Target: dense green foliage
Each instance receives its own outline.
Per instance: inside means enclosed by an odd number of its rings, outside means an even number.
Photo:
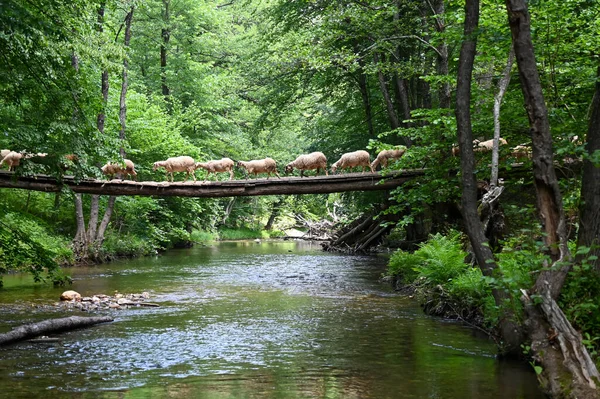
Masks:
[[[397,285],[405,288],[409,287],[416,292],[417,297],[422,304],[427,304],[434,313],[442,314],[446,316],[463,318],[466,312],[470,312],[469,319],[479,316],[495,314],[491,308],[494,304],[489,288],[481,273],[480,269],[464,262],[467,254],[462,248],[461,235],[456,232],[451,232],[447,235],[436,234],[420,246],[415,252],[397,251],[390,258],[388,273],[397,279]],[[451,310],[438,308],[444,308],[448,303],[452,303]]]

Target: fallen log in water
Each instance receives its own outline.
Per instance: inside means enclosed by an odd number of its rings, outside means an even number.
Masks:
[[[67,318],[52,319],[17,327],[8,333],[0,334],[0,346],[1,346],[47,334],[74,330],[80,328],[86,327],[101,323],[110,322],[114,320],[111,316],[106,316],[90,317],[72,316]]]

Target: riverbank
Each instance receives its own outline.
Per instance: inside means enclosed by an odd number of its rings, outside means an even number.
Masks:
[[[396,251],[390,258],[385,280],[401,293],[417,300],[426,314],[458,320],[485,332],[502,348],[498,327],[502,316],[509,313],[518,321],[524,320],[524,311],[520,300],[523,287],[532,287],[532,281],[544,263],[544,254],[537,243],[521,240],[517,243],[508,242],[502,251],[496,254],[499,270],[495,277],[484,277],[478,267],[464,261],[469,258],[463,247],[464,239],[459,232],[450,232],[447,236],[434,235],[415,252]],[[597,317],[600,298],[600,276],[586,261],[573,266],[558,302],[574,327],[583,336],[583,342],[595,363],[600,365],[600,322]],[[509,296],[500,309],[497,305],[492,294],[492,288],[502,290]],[[525,348],[529,343],[523,342]],[[523,355],[528,356],[525,349]]]

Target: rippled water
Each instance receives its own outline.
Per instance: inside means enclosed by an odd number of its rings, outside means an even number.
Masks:
[[[60,335],[61,341],[53,343],[22,343],[0,349],[0,397],[154,398],[159,397],[189,398],[541,398],[533,372],[524,365],[498,361],[495,357],[495,345],[466,326],[425,316],[413,301],[399,296],[378,279],[385,267],[386,258],[338,255],[322,252],[317,244],[289,242],[225,242],[204,247],[172,251],[160,257],[130,260],[92,267],[67,270],[75,280],[72,287],[83,295],[148,292],[160,308],[137,308],[109,312],[116,318],[115,322]],[[0,289],[0,333],[23,323],[80,312],[62,312],[51,306],[63,290],[32,284],[27,276],[6,276],[4,289]]]

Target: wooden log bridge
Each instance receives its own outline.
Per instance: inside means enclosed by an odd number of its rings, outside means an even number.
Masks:
[[[120,180],[116,179],[109,181],[90,179],[77,180],[71,176],[64,176],[60,181],[49,175],[18,176],[11,172],[0,171],[0,188],[15,188],[47,192],[58,192],[65,186],[77,193],[108,195],[174,196],[195,197],[222,197],[301,194],[317,194],[338,192],[355,191],[389,190],[398,186],[415,177],[424,175],[424,169],[407,170],[382,173],[351,173],[326,176],[265,178],[243,180],[194,182],[164,182]]]

